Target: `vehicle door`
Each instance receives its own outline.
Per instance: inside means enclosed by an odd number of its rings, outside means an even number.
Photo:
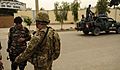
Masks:
[[[102,18],[98,18],[97,20],[96,18],[96,26],[100,27],[101,30],[105,29],[104,22],[103,24],[103,19]]]
[[[115,20],[111,19],[113,18],[108,18],[109,28],[110,29],[115,29],[116,27],[115,28],[116,24]]]

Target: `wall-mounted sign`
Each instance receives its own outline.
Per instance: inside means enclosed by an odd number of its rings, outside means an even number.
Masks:
[[[26,4],[21,2],[8,1],[0,1],[0,8],[13,9],[18,9],[23,10],[21,9],[26,9]]]

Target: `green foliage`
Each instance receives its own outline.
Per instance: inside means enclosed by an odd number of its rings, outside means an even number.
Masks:
[[[108,0],[98,0],[96,7],[96,12],[97,14],[101,14],[102,13],[103,14],[104,12],[104,14],[108,12],[109,14],[110,12],[108,7],[109,3]]]
[[[120,0],[110,0],[110,5],[108,6],[112,7],[113,5],[116,6],[114,5],[118,6],[120,4]]]
[[[56,2],[55,4],[54,2],[54,8],[55,6],[54,12],[56,19],[56,21],[59,21],[63,23],[63,21],[66,21],[67,19],[67,14],[70,9],[69,7],[69,3],[65,2],[62,2],[60,6],[59,3],[60,2]]]
[[[54,20],[59,21],[60,21],[60,17],[58,13],[59,9],[59,2],[55,2],[57,3],[54,3],[54,8],[55,6],[54,12],[56,19]]]
[[[30,29],[30,25],[32,24],[32,22],[31,18],[27,17],[26,18],[25,16],[24,21],[27,25],[27,27],[28,25]]]
[[[69,3],[65,2],[62,2],[60,6],[59,3],[60,2],[56,2],[55,4],[54,2],[54,9],[55,7],[54,12],[56,19],[57,22],[58,20],[61,24],[61,30],[62,28],[62,24],[65,23],[63,22],[67,20],[67,16],[69,9],[70,11],[69,5],[70,7]]]
[[[80,3],[76,2],[72,2],[74,3],[71,3],[71,8],[72,14],[74,17],[74,18],[75,23],[78,19],[78,11],[80,7]]]
[[[62,2],[62,5],[60,9],[63,13],[63,19],[66,20],[67,20],[67,14],[70,9],[70,7],[69,3],[65,2]]]

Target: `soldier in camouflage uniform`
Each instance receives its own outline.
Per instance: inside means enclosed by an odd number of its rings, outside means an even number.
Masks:
[[[19,56],[16,58],[15,63],[21,63],[19,62],[27,60],[34,65],[34,70],[52,70],[52,64],[54,59],[55,61],[58,57],[60,53],[60,41],[58,33],[52,28],[47,26],[47,25],[50,21],[49,22],[49,18],[48,14],[41,12],[40,12],[37,17],[36,22],[36,26],[38,29],[34,35],[31,39],[28,46],[24,52]]]
[[[11,63],[11,70],[17,70],[17,68],[19,65],[19,69],[21,70],[25,70],[24,69],[27,63],[27,61],[22,62],[18,65],[14,64],[15,63],[13,63],[16,57],[26,49],[27,45],[27,43],[26,42],[30,40],[31,37],[30,34],[29,30],[25,27],[22,26],[22,21],[21,17],[16,17],[14,20],[15,25],[9,29],[8,42],[8,46],[7,51],[9,54],[10,59]]]
[[[3,70],[4,69],[2,61],[2,55],[0,51],[0,69],[1,70]],[[2,49],[1,42],[0,43],[0,50]]]

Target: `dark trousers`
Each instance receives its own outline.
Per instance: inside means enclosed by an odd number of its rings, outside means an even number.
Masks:
[[[18,65],[14,64],[12,60],[11,62],[11,70],[17,70],[17,67],[19,67],[19,70],[24,70],[26,65],[27,65],[27,61],[22,62]]]
[[[39,67],[34,65],[34,70],[52,70],[52,61],[46,63],[49,63],[45,66]]]
[[[34,67],[34,70],[52,70],[52,67],[48,68],[50,67]]]
[[[15,58],[18,56],[11,54],[10,55],[11,66],[11,70],[17,70],[17,67],[19,67],[19,70],[24,70],[26,65],[27,65],[27,60],[18,64],[19,65],[14,64]]]

